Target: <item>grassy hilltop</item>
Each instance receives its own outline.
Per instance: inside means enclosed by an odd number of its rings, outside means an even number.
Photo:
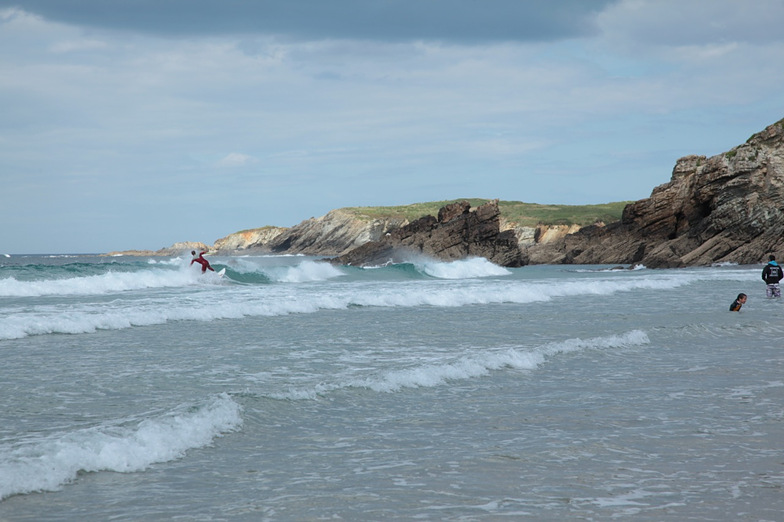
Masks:
[[[620,220],[623,209],[629,202],[616,202],[593,205],[552,205],[518,202],[520,201],[499,201],[499,207],[502,217],[508,221],[522,226],[551,225],[575,225],[585,226],[600,221],[608,223]],[[383,218],[404,218],[412,221],[426,215],[437,216],[438,211],[441,207],[454,202],[468,200],[473,209],[491,200],[476,198],[464,198],[452,200],[418,203],[400,206],[376,207],[347,207],[340,210],[351,214],[362,220],[369,220]]]

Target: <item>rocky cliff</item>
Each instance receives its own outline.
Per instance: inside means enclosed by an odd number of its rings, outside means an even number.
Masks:
[[[548,244],[537,244],[526,250],[532,263],[642,264],[648,267],[677,267],[729,262],[744,264],[758,263],[766,259],[768,253],[784,251],[784,119],[749,138],[747,142],[725,153],[708,158],[704,156],[686,156],[677,161],[669,182],[655,188],[650,197],[627,205],[620,221],[606,226],[589,226]]]
[[[518,244],[517,238],[513,230],[501,231],[498,201],[494,200],[473,210],[467,200],[451,204],[439,209],[438,218],[428,215],[387,233],[380,240],[368,242],[331,261],[335,264],[363,266],[373,266],[407,261],[418,255],[449,261],[473,256],[485,258],[501,266],[517,267],[526,264]]]
[[[292,227],[266,245],[271,252],[278,253],[295,253],[299,254],[333,256],[343,254],[359,246],[372,241],[376,241],[390,231],[395,230],[406,224],[407,220],[394,218],[363,220],[342,209],[336,209],[319,218],[312,218]]]
[[[146,250],[131,250],[119,252],[111,252],[106,255],[149,256],[176,256],[194,249],[208,250],[213,254],[230,255],[240,253],[267,254],[271,253],[286,254],[300,254],[318,256],[340,256],[366,243],[379,240],[387,234],[409,224],[409,220],[392,212],[381,212],[388,217],[370,217],[359,208],[334,209],[322,217],[308,219],[291,228],[268,226],[236,232],[217,240],[211,247],[199,242],[182,242],[156,251]],[[580,229],[580,225],[551,225],[523,226],[502,216],[500,220],[500,231],[509,231],[517,237],[518,245],[524,250],[534,244],[551,242]]]
[[[319,256],[337,256],[342,255],[368,242],[377,241],[389,233],[409,224],[408,219],[390,213],[390,217],[372,218],[350,209],[335,209],[323,216],[306,220],[291,228],[269,227],[248,230],[231,234],[216,241],[213,249],[223,254],[229,254],[241,251],[251,251],[257,253],[300,254]],[[500,232],[510,230],[517,238],[518,244],[524,253],[528,247],[540,243],[546,244],[557,240],[580,229],[581,225],[551,225],[521,226],[517,222],[504,218],[503,213],[500,218]]]
[[[224,254],[245,250],[257,253],[298,254],[317,256],[331,256],[340,255],[367,242],[379,239],[382,235],[407,223],[405,219],[361,219],[343,209],[336,209],[319,218],[311,218],[289,228],[275,227],[267,227],[235,233],[216,241],[214,249]]]
[[[255,245],[265,245],[272,241],[283,233],[288,230],[287,228],[270,226],[260,228],[252,229],[237,232],[217,240],[213,246],[212,250],[222,253],[233,253],[251,248]]]

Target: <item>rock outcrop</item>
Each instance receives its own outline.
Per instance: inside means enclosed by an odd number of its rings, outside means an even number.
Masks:
[[[387,233],[380,240],[368,242],[332,260],[334,264],[361,266],[374,266],[409,261],[414,257],[422,255],[448,261],[474,256],[483,257],[501,266],[516,267],[526,264],[517,243],[517,238],[513,230],[500,231],[500,212],[497,199],[472,210],[467,200],[451,204],[439,209],[438,218],[428,215]]]
[[[621,221],[605,226],[588,226],[555,242],[536,245],[527,250],[532,262],[541,263],[608,264],[642,264],[650,268],[692,266],[728,262],[743,264],[760,263],[771,253],[784,251],[784,119],[749,138],[747,142],[725,153],[708,158],[704,156],[686,156],[677,161],[669,182],[653,189],[651,197],[626,205]]]
[[[405,219],[361,219],[343,209],[336,209],[319,218],[310,218],[293,227],[286,229],[268,241],[261,241],[251,244],[248,248],[270,253],[301,254],[315,256],[334,256],[343,254],[363,244],[380,239],[383,235],[408,223]]]
[[[213,246],[213,250],[219,253],[233,253],[253,248],[259,248],[258,245],[266,245],[289,229],[281,227],[267,226],[265,227],[246,230],[234,233],[217,240]]]

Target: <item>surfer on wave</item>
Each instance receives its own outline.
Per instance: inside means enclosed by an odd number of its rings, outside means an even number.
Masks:
[[[209,262],[202,256],[208,251],[202,251],[197,255],[195,251],[192,251],[191,253],[193,257],[190,264],[191,265],[196,262],[202,265],[202,270],[201,268],[202,273],[205,273],[207,269],[214,272],[214,271]]]

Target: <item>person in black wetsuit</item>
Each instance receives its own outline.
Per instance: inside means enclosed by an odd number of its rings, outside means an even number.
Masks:
[[[766,294],[768,298],[774,297],[779,298],[781,297],[781,293],[779,285],[779,281],[784,277],[784,272],[780,266],[777,263],[774,255],[770,255],[768,264],[763,268],[762,277],[766,284]]]
[[[728,311],[739,312],[743,304],[745,304],[747,297],[745,293],[740,293],[730,307]]]

